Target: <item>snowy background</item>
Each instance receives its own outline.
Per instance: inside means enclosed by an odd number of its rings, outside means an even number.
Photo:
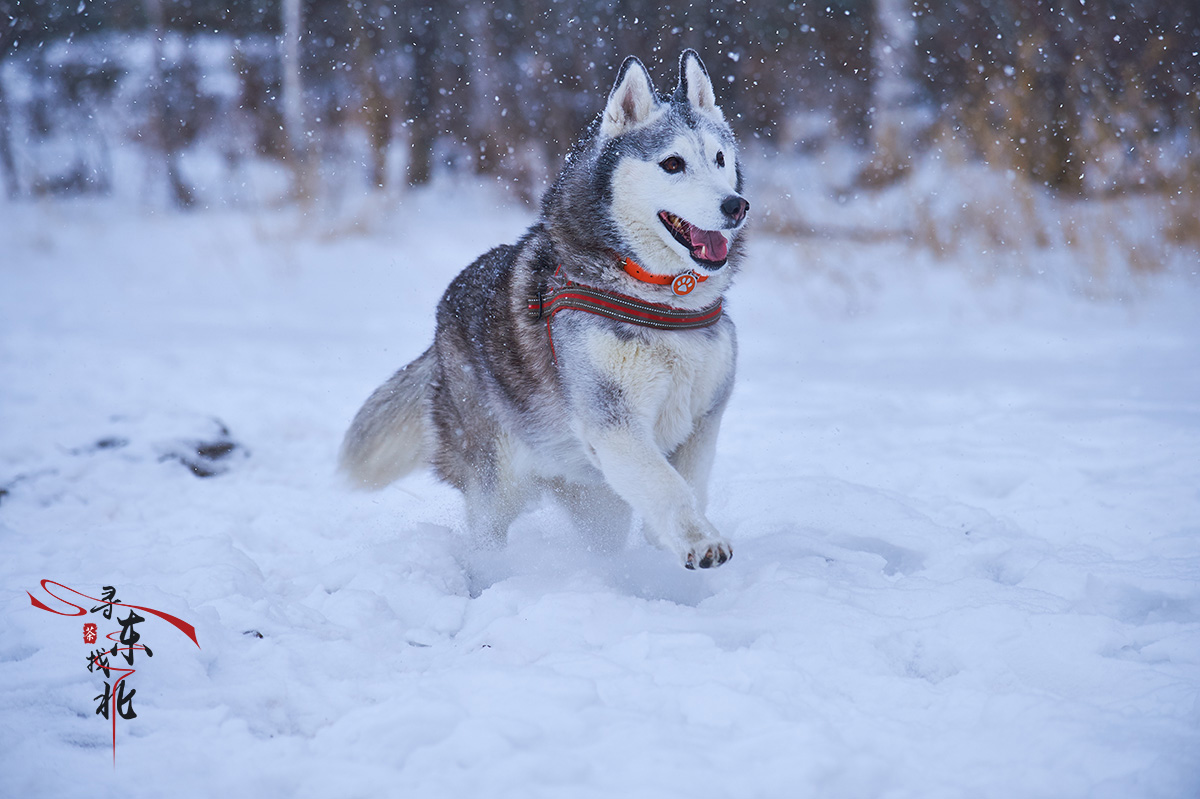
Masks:
[[[880,186],[865,186],[879,151],[838,137],[816,149],[748,141],[743,154],[754,221],[748,264],[727,301],[742,346],[738,383],[719,441],[709,517],[735,543],[736,559],[715,572],[687,572],[635,534],[619,555],[592,554],[550,506],[521,518],[501,554],[472,550],[456,493],[421,475],[371,495],[350,490],[333,470],[340,436],[366,394],[430,343],[435,302],[453,275],[486,248],[516,239],[535,217],[519,176],[479,174],[446,157],[422,186],[367,189],[362,174],[374,148],[354,131],[323,161],[314,197],[299,197],[289,164],[251,153],[234,165],[210,137],[174,154],[195,202],[179,211],[161,155],[121,136],[113,115],[74,138],[23,134],[33,83],[10,61],[6,68],[19,188],[0,208],[0,796],[557,797],[1085,797],[1193,799],[1200,793],[1200,272],[1193,187],[1066,194],[943,137],[920,148]],[[199,648],[157,618],[138,626],[152,652],[129,680],[137,719],[118,720],[114,769],[109,725],[94,712],[104,679],[87,671],[80,622],[31,607],[43,579],[170,613],[196,625]],[[1189,174],[1190,129],[1158,147],[1157,175]],[[78,164],[93,177],[71,190],[38,189],[29,175]],[[394,146],[385,167],[406,175],[407,155]]]

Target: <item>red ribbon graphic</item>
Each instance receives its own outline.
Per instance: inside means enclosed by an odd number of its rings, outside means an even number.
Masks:
[[[170,614],[147,607],[137,606],[119,602],[110,602],[90,596],[55,581],[44,579],[40,581],[42,589],[53,598],[75,609],[75,612],[54,610],[28,592],[32,605],[37,608],[59,615],[70,616],[78,616],[85,615],[89,612],[80,606],[55,594],[47,585],[52,585],[70,592],[78,596],[100,604],[108,604],[119,607],[125,607],[148,613],[164,620],[181,631],[200,648],[194,626]]]

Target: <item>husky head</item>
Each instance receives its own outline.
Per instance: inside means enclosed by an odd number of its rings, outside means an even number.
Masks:
[[[613,253],[634,259],[644,270],[657,275],[671,275],[689,270],[718,279],[710,282],[713,289],[723,288],[740,255],[739,236],[744,227],[749,204],[742,195],[742,179],[734,135],[716,102],[713,84],[697,53],[689,49],[681,55],[678,84],[671,95],[658,95],[643,64],[632,56],[623,63],[601,116],[573,154],[545,201],[544,214],[559,247]]]

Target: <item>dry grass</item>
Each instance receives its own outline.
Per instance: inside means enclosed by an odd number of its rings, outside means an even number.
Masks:
[[[1176,143],[1174,153],[1184,150],[1182,158],[1165,154],[1153,164],[1157,178],[1124,191],[1112,190],[1087,194],[1054,191],[1030,179],[1024,171],[1002,160],[992,164],[981,159],[972,141],[948,124],[934,131],[925,151],[903,174],[876,188],[861,185],[862,167],[798,166],[795,171],[776,161],[751,181],[760,211],[754,225],[764,232],[824,246],[841,242],[858,245],[897,243],[988,280],[1003,273],[1052,282],[1093,297],[1123,297],[1140,292],[1146,281],[1164,274],[1191,275],[1200,263],[1200,159]],[[820,159],[830,165],[838,160],[832,155]]]

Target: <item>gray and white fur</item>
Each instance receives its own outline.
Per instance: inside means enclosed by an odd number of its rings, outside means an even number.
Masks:
[[[527,300],[559,278],[678,309],[699,310],[720,302],[743,258],[746,204],[734,136],[715,100],[712,83],[697,53],[688,49],[680,59],[678,86],[671,95],[657,95],[644,64],[632,57],[624,62],[603,112],[576,146],[543,201],[540,220],[516,243],[489,251],[455,277],[439,303],[433,346],[383,384],[365,401],[346,434],[340,457],[342,468],[362,487],[379,488],[426,463],[465,495],[469,527],[481,545],[502,546],[510,524],[527,505],[548,491],[564,503],[579,526],[610,550],[622,546],[636,510],[651,541],[670,551],[688,568],[718,566],[732,556],[731,546],[705,516],[706,496],[720,420],[733,386],[736,355],[735,328],[727,313],[713,326],[692,330],[656,330],[577,311],[558,312],[550,323],[530,316]],[[691,270],[706,279],[683,297],[668,286],[634,278],[620,266],[627,256],[649,273],[668,277]],[[683,222],[684,233],[671,232],[662,211]]]

